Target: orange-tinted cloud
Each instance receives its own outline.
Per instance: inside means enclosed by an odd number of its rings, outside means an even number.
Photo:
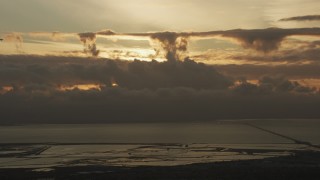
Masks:
[[[21,50],[22,52],[23,39],[22,35],[19,33],[9,33],[11,34],[6,34],[3,39],[4,42],[11,42],[15,44],[16,48],[16,50],[20,52]]]

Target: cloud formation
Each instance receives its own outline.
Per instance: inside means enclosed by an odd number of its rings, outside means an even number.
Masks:
[[[118,87],[114,88],[103,88],[100,90],[95,90],[83,91],[76,89],[68,91],[55,91],[43,85],[30,85],[22,91],[18,91],[14,90],[0,96],[1,119],[0,122],[9,124],[20,123],[95,123],[118,122],[168,122],[207,121],[219,119],[267,118],[319,118],[320,114],[318,110],[320,99],[320,94],[308,94],[299,92],[309,92],[309,89],[293,90],[298,89],[297,85],[281,83],[274,88],[272,85],[277,83],[265,81],[262,88],[252,84],[246,83],[232,90],[224,90],[226,91],[208,89],[202,90],[198,90],[191,88],[176,87],[172,88],[160,88],[155,90],[147,89],[135,90]],[[295,95],[296,91],[301,94]]]
[[[150,36],[150,38],[159,42],[163,51],[165,52],[165,56],[168,61],[173,61],[182,60],[182,57],[183,53],[187,51],[188,45],[188,41],[186,37],[179,37],[179,34],[172,32],[164,32],[160,33],[155,33]],[[157,49],[157,52],[161,51]]]
[[[245,80],[240,81],[239,85],[235,86],[234,90],[237,92],[245,94],[260,94],[279,93],[289,93],[287,92],[296,93],[308,93],[306,94],[312,93],[317,91],[316,88],[312,87],[306,87],[295,81],[290,81],[283,76],[263,76],[258,82],[257,84],[253,84],[248,82]]]
[[[225,33],[221,36],[226,37],[234,38],[239,41],[241,45],[245,48],[253,49],[257,51],[267,53],[274,50],[277,50],[282,42],[286,36],[288,36],[287,32],[276,29],[270,28],[272,29],[254,30],[233,30],[225,32]]]
[[[220,31],[206,32],[198,34],[200,36],[206,36],[204,37],[218,35],[229,38],[233,38],[240,42],[243,47],[246,48],[253,49],[257,51],[267,53],[278,49],[284,39],[289,36],[293,36],[297,35],[304,36],[320,36],[320,28],[302,28],[290,29],[270,28],[265,29],[259,29],[245,30],[239,29],[224,31]]]
[[[0,85],[5,86],[22,86],[27,83],[55,85],[56,86],[66,84],[66,85],[92,83],[99,83],[111,87],[111,80],[114,78],[121,87],[131,89],[142,89],[147,88],[151,89],[179,87],[187,87],[197,89],[226,89],[233,83],[230,79],[218,73],[214,68],[201,63],[197,63],[191,60],[187,59],[181,62],[161,62],[153,61],[151,62],[137,61],[104,60],[100,59],[91,61],[85,58],[65,57],[31,56],[8,56],[0,55],[0,62],[4,65],[0,67]]]
[[[305,16],[298,16],[286,18],[281,19],[278,21],[320,21],[320,15],[307,15]]]
[[[312,63],[310,64],[286,64],[274,66],[270,65],[256,65],[252,64],[232,65],[234,64],[226,65],[214,65],[215,69],[224,74],[233,77],[237,78],[242,77],[246,77],[249,79],[259,79],[264,76],[267,75],[281,75],[291,79],[320,79],[320,71],[319,73],[320,64],[318,63]]]
[[[297,35],[304,36],[320,36],[320,28],[299,28],[291,29],[269,28],[266,29],[254,29],[248,30],[240,29],[221,31],[195,32],[166,32],[144,33],[133,33],[111,34],[116,36],[137,37],[149,37],[160,41],[163,48],[166,52],[166,56],[173,56],[169,54],[174,54],[175,51],[179,51],[180,47],[183,52],[187,50],[187,38],[211,38],[220,37],[231,38],[236,40],[243,46],[241,47],[252,49],[261,52],[267,53],[278,49],[284,39],[289,36],[293,36]],[[182,40],[183,44],[178,42]]]
[[[319,47],[315,47],[313,48],[312,47],[308,48],[294,49],[283,50],[276,52],[272,54],[263,55],[259,54],[246,54],[232,55],[228,57],[235,60],[241,60],[259,62],[270,62],[268,63],[277,62],[293,63],[314,62],[319,62],[320,53],[320,49]]]
[[[1,118],[0,123],[63,123],[124,122],[155,121],[159,122],[170,121],[201,121],[234,118],[238,119],[245,118],[319,118],[320,93],[315,89],[307,87],[280,76],[265,76],[261,78],[258,84],[252,84],[244,80],[237,84],[231,78],[218,73],[214,67],[192,61],[188,59],[184,61],[166,62],[119,61],[106,59],[90,60],[86,58],[66,57],[31,56],[8,56],[0,55],[0,104]],[[84,91],[78,88],[67,88],[63,91],[58,87],[69,87],[77,84],[100,84],[100,88],[94,88]]]
[[[55,39],[60,37],[75,36],[79,37],[84,46],[84,52],[95,57],[99,55],[99,51],[97,48],[96,41],[97,37],[111,38],[115,39],[144,40],[149,40],[157,42],[154,47],[158,54],[164,54],[165,58],[169,61],[183,60],[188,50],[188,40],[192,38],[224,38],[233,39],[240,43],[245,48],[254,50],[258,52],[268,53],[278,49],[285,38],[289,36],[293,36],[297,35],[302,36],[320,36],[320,28],[300,28],[290,29],[270,28],[265,29],[256,29],[246,30],[240,29],[221,31],[195,32],[161,32],[139,33],[117,33],[108,29],[95,32],[79,33],[43,32],[39,32],[27,33],[27,35],[34,36],[46,36]],[[14,38],[9,38],[13,35],[7,35],[9,39],[16,39]]]
[[[100,51],[97,49],[96,44],[96,34],[94,33],[80,33],[78,34],[81,42],[83,43],[84,47],[84,53],[86,53],[92,55],[94,57],[98,56]]]

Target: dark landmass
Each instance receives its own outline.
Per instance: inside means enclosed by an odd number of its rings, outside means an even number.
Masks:
[[[196,164],[179,166],[167,167],[118,167],[96,166],[57,167],[52,168],[52,171],[44,172],[34,171],[34,169],[23,168],[15,169],[0,169],[0,180],[25,179],[128,179],[141,180],[145,179],[162,180],[179,179],[177,180],[188,179],[199,179],[203,180],[208,179],[247,179],[245,180],[256,179],[262,180],[269,179],[288,179],[292,180],[305,179],[319,179],[320,175],[320,153],[313,151],[303,151],[291,156],[270,158],[259,160],[250,160],[226,162],[212,163]]]

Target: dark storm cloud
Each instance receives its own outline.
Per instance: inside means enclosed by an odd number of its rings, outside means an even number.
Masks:
[[[287,77],[291,79],[320,79],[320,64],[318,63],[311,63],[309,64],[292,64],[272,66],[270,65],[254,65],[250,64],[236,65],[215,65],[214,67],[220,72],[226,75],[234,77],[246,77],[250,79],[258,79],[266,75],[271,75],[269,74],[278,75],[282,75]]]
[[[64,92],[56,91],[47,92],[48,87],[43,86],[30,85],[27,90],[20,92],[13,91],[0,96],[1,123],[92,123],[115,122],[173,122],[202,121],[220,119],[265,118],[320,118],[320,113],[318,110],[320,103],[320,94],[305,94],[311,90],[298,87],[299,86],[291,83],[287,84],[284,82],[276,86],[277,92],[274,91],[272,85],[277,83],[267,81],[263,83],[264,88],[251,84],[244,84],[232,90],[198,90],[191,88],[161,88],[154,90],[149,89],[133,90],[122,88],[103,88],[101,91],[95,90],[86,91],[74,90]],[[39,90],[40,89],[46,91],[46,93]],[[298,95],[294,94],[299,91]]]
[[[298,16],[286,18],[281,19],[278,21],[320,21],[320,15],[307,15],[305,16]]]
[[[281,93],[289,93],[287,92],[296,93],[308,93],[306,94],[317,92],[316,88],[312,87],[306,87],[295,81],[290,81],[283,76],[263,76],[260,80],[259,78],[258,84],[253,84],[249,83],[245,80],[242,80],[240,85],[238,85],[233,89],[237,92],[244,94],[258,94]]]
[[[0,80],[2,88],[0,98],[1,123],[76,123],[142,121],[198,121],[230,118],[319,118],[320,94],[314,89],[306,87],[282,77],[263,76],[258,84],[250,84],[244,80],[239,84],[234,85],[229,78],[218,73],[213,67],[186,59],[182,62],[148,62],[136,61],[132,62],[124,61],[87,59],[83,58],[27,56],[1,56],[0,57]],[[94,83],[103,84],[100,90],[93,89],[86,91],[77,89],[61,91],[57,87],[65,85],[79,84]],[[112,81],[116,81],[119,87],[112,87]],[[8,86],[12,87],[7,92],[3,93]]]
[[[254,50],[267,53],[268,52],[278,49],[281,43],[284,39],[288,35],[286,31],[282,31],[278,29],[265,29],[261,30],[234,30],[225,32],[222,36],[225,37],[229,37],[237,39],[241,44],[244,48],[254,49]]]
[[[0,70],[0,83],[3,85],[32,83],[51,84],[63,84],[100,83],[110,86],[110,79],[115,79],[121,87],[132,89],[138,89],[149,88],[153,89],[157,88],[188,87],[197,89],[206,88],[226,89],[232,84],[231,80],[215,71],[216,70],[212,67],[186,59],[184,62],[165,62],[161,63],[156,61],[150,62],[137,61],[129,62],[130,61],[98,60],[89,60],[84,58],[66,57],[25,56],[8,56],[0,55],[0,61],[1,65]]]

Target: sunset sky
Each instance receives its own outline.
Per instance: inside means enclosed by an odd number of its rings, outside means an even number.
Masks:
[[[318,20],[306,21],[281,21],[281,19],[298,16],[313,15],[317,14],[320,3],[315,0],[274,0],[269,1],[249,0],[224,1],[220,0],[204,0],[200,1],[188,0],[155,0],[151,1],[145,0],[128,1],[124,0],[104,0],[80,1],[76,0],[62,1],[32,0],[28,1],[20,0],[4,0],[0,6],[1,13],[0,20],[2,37],[11,32],[22,33],[24,41],[23,46],[18,51],[29,54],[60,54],[66,51],[80,51],[82,47],[75,37],[50,39],[38,36],[27,36],[27,33],[36,32],[49,32],[74,33],[95,32],[106,29],[119,33],[136,33],[169,31],[176,32],[197,32],[238,29],[263,29],[272,27],[281,28],[295,28],[316,27],[320,24]],[[223,39],[190,39],[190,50],[191,55],[202,53],[212,55],[209,59],[204,59],[210,63],[217,63],[214,61],[219,59],[218,63],[229,62],[225,60],[234,60],[229,54],[237,54],[243,51],[235,42]],[[99,55],[105,57],[111,56],[110,51],[115,56],[119,56],[123,58],[123,54],[113,52],[121,49],[127,51],[144,56],[155,53],[147,50],[153,49],[148,40],[134,41],[127,39],[119,40],[98,38],[98,47],[104,52]],[[5,44],[1,49],[2,54],[17,53],[16,45]],[[317,40],[317,37],[304,37],[303,41],[310,41]],[[284,47],[289,46],[299,45],[299,43],[284,42]],[[297,37],[289,37],[287,41],[302,40]],[[224,54],[223,61],[215,54]]]
[[[281,117],[319,117],[315,106],[319,104],[320,72],[320,17],[319,13],[320,1],[316,0],[178,0],[57,0],[2,0],[0,8],[0,39],[0,107],[5,107],[10,111],[14,109],[21,115],[7,114],[8,119],[19,119],[23,114],[37,119],[43,115],[62,113],[68,119],[78,110],[88,109],[88,113],[81,117],[93,117],[99,120],[108,115],[103,113],[103,109],[112,107],[110,118],[116,118],[116,112],[128,109],[137,116],[152,117],[170,113],[177,118],[189,117],[188,113],[181,115],[186,109],[199,108],[190,117],[220,118]],[[43,110],[38,114],[25,108],[30,105]],[[64,114],[59,108],[61,103],[70,110]],[[156,106],[146,112],[141,110],[151,105]],[[301,106],[300,113],[289,114]],[[250,114],[250,107],[257,108],[254,114]],[[171,112],[170,107],[179,107],[177,111]],[[189,99],[188,103],[179,102],[180,97],[184,100]],[[140,110],[130,108],[134,106],[140,106]],[[165,106],[163,114],[158,111]],[[242,104],[247,104],[249,108],[243,108]],[[165,98],[171,104],[166,106]],[[137,105],[131,101],[140,101]],[[83,101],[87,103],[72,104]],[[278,110],[283,107],[283,111]]]

